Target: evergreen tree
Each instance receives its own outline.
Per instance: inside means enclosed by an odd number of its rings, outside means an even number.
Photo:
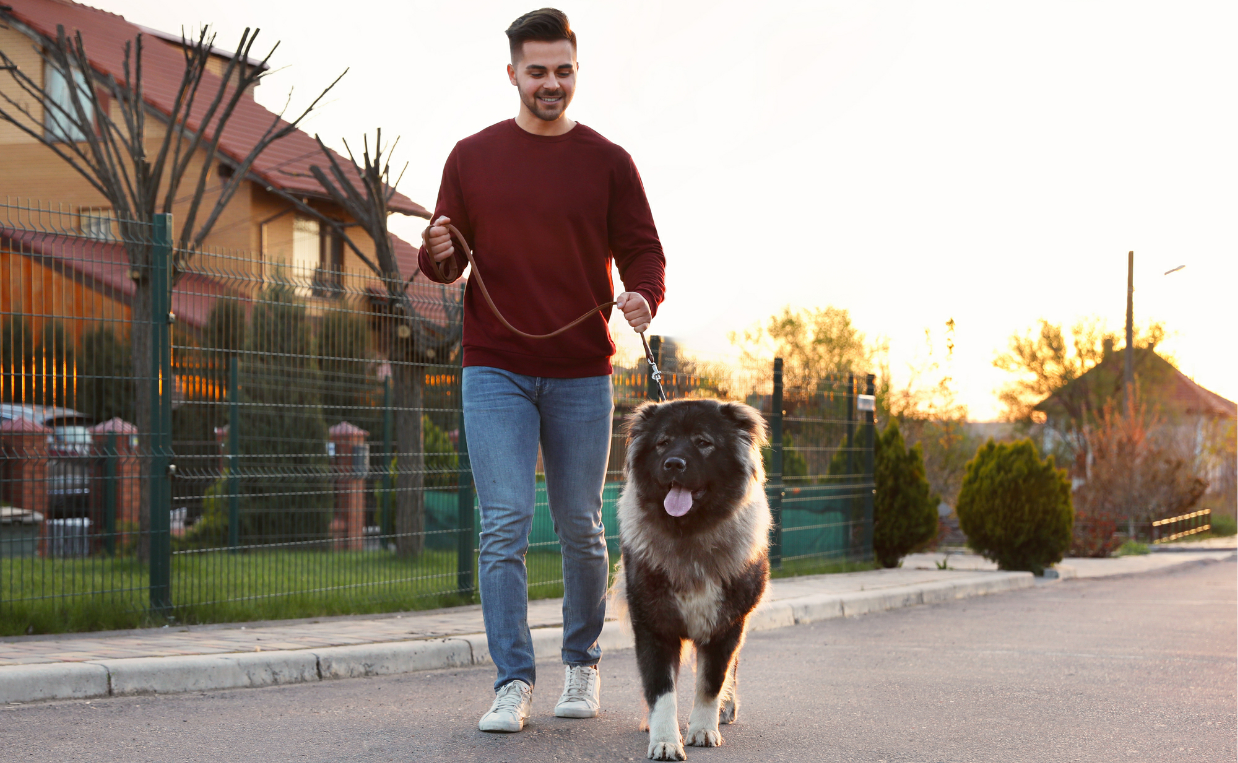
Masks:
[[[784,430],[782,440],[782,475],[784,483],[793,482],[798,485],[806,481],[808,474],[808,467],[807,462],[803,454],[793,447],[793,442],[790,432]],[[763,463],[767,475],[772,474],[772,448],[767,447],[762,451]]]
[[[77,395],[77,408],[91,417],[97,422],[118,418],[130,423],[135,423],[135,392],[132,374],[132,352],[128,341],[117,336],[106,324],[82,336],[78,366]]]
[[[1029,439],[1014,443],[995,443],[990,439],[968,464],[956,509],[961,529],[967,536],[969,546],[995,562],[1004,570],[1023,570],[1042,575],[1045,567],[1061,560],[1071,541],[1074,518],[1070,482],[1064,470],[1055,468],[1053,456],[1042,462]]]
[[[926,477],[922,454],[919,444],[907,450],[897,423],[891,419],[885,431],[876,438],[874,458],[874,554],[883,567],[896,567],[903,556],[928,544],[937,534],[939,497],[933,493]]]
[[[304,302],[296,295],[293,286],[277,279],[264,293],[254,309],[240,373],[240,454],[243,500],[241,536],[248,542],[274,542],[324,539],[328,534],[334,503],[327,451],[328,433],[321,406],[321,375],[316,361],[311,326]]]
[[[370,359],[370,331],[362,315],[341,309],[331,309],[326,313],[319,331],[317,344],[318,360],[323,382],[322,393],[322,408],[328,426],[347,421],[367,431],[371,439],[382,436],[382,409],[375,402],[382,403],[382,389],[373,375],[373,364]]]

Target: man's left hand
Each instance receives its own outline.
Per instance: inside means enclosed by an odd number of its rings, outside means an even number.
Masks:
[[[652,314],[648,303],[642,295],[636,292],[625,292],[618,295],[616,299],[616,305],[623,313],[624,317],[635,332],[642,333],[649,327],[652,319]]]

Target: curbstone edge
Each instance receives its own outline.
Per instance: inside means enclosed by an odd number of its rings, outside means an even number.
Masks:
[[[300,683],[318,680],[317,659],[312,653],[302,650],[103,660],[90,663],[105,668],[111,679],[111,693],[116,696],[140,694],[160,694],[238,688],[250,688],[281,684]]]
[[[461,638],[376,643],[323,648],[312,650],[316,657],[318,674],[323,680],[396,674],[453,667],[466,667],[474,664],[474,650],[469,641]]]
[[[109,674],[107,669],[98,664],[71,662],[8,666],[0,669],[0,703],[18,703],[42,700],[69,699],[80,699],[109,696]]]

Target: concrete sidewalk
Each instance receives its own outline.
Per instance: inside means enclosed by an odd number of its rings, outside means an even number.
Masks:
[[[168,693],[264,686],[488,664],[489,657],[479,605],[387,615],[181,627],[118,632],[0,639],[0,703],[152,693]],[[950,554],[947,569],[936,568],[944,554],[909,555],[900,569],[773,580],[768,598],[751,620],[751,630],[763,630],[1032,587],[1040,581],[1028,573],[1002,572],[978,556]],[[1236,557],[1233,550],[1214,550],[1110,559],[1067,559],[1056,567],[1060,578],[1126,575]],[[557,659],[562,636],[560,599],[530,602],[529,615],[538,660]],[[599,642],[605,651],[632,647],[631,633],[617,621],[607,621]]]

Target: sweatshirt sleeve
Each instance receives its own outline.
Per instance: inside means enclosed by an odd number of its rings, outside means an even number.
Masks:
[[[441,216],[447,216],[453,225],[463,234],[471,246],[473,237],[470,223],[465,209],[460,181],[459,164],[459,144],[457,144],[446,160],[435,209],[431,219],[431,224]],[[419,270],[431,281],[442,283],[449,283],[459,278],[468,264],[467,258],[456,241],[456,252],[450,260],[440,263],[446,277],[441,277],[429,254],[423,237],[422,245],[419,250],[418,261]]]
[[[655,317],[665,294],[665,259],[641,178],[631,157],[625,152],[612,178],[612,188],[608,216],[608,236],[610,249],[626,291],[639,292],[646,299]]]

